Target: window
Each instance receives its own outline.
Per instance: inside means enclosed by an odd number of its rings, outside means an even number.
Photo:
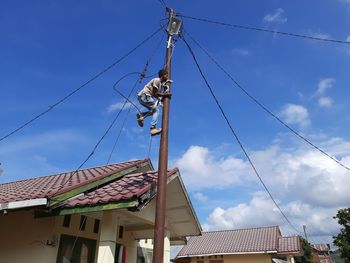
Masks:
[[[100,224],[100,220],[99,219],[95,219],[94,223],[93,232],[97,234],[99,231]]]
[[[80,231],[84,231],[86,226],[87,217],[85,216],[81,216],[80,220],[80,224],[79,229]]]
[[[63,221],[63,227],[69,227],[70,226],[71,216],[72,215],[65,215]]]
[[[120,239],[124,239],[123,238],[124,227],[123,226],[119,226],[118,236]]]
[[[61,235],[57,258],[56,263],[93,263],[95,258],[96,248],[96,240],[66,235]]]

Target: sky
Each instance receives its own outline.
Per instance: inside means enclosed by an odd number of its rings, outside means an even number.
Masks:
[[[339,208],[350,207],[350,172],[301,140],[263,110],[231,82],[190,39],[186,37],[227,116],[258,172],[278,204],[298,232],[287,223],[267,194],[230,131],[200,75],[184,43],[179,38],[175,43],[172,58],[172,96],[170,110],[169,151],[169,167],[178,167],[204,231],[278,225],[284,235],[302,234],[304,224],[311,242],[332,243],[332,236],[339,232],[339,226],[333,218]],[[14,1],[2,0],[0,4],[0,86],[1,92],[0,137],[4,136],[49,107],[116,61],[165,23],[166,12],[158,0],[136,1],[65,1]],[[183,18],[183,26],[250,94],[293,129],[345,165],[350,166],[349,106],[350,60],[350,45],[324,42],[210,24]],[[116,116],[124,101],[112,88],[113,84],[125,74],[142,70],[149,58],[148,76],[154,74],[163,67],[166,44],[164,32],[160,31],[152,39],[121,62],[87,85],[54,109],[26,127],[0,142],[1,183],[74,170],[84,161]],[[247,26],[263,28],[324,38],[350,41],[350,0],[313,0],[300,2],[272,0],[260,1],[234,1],[170,0],[166,2],[179,14]],[[121,113],[115,124],[84,167],[105,165],[112,152],[111,163],[150,157],[154,166],[158,166],[159,135],[150,140],[148,119],[142,129],[136,124],[136,110],[128,105]],[[138,76],[132,74],[115,87],[125,94],[130,93]],[[138,84],[132,92],[133,100],[148,79]],[[120,131],[116,147],[112,150]]]

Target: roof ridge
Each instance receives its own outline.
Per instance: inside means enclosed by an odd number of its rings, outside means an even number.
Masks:
[[[207,233],[222,232],[230,232],[244,230],[262,229],[269,228],[279,228],[279,226],[265,226],[261,227],[254,227],[250,228],[246,227],[248,228],[234,229],[219,230],[209,231],[204,231],[201,233]]]
[[[62,175],[64,174],[68,174],[81,171],[90,169],[94,169],[98,168],[105,167],[113,165],[118,165],[130,162],[145,162],[151,160],[148,158],[144,159],[134,160],[125,161],[118,163],[116,163],[105,165],[96,166],[88,167],[82,169],[74,170],[47,175],[30,178],[22,179],[19,180],[2,183],[0,185],[4,185],[27,181],[36,180],[43,178],[49,177]]]

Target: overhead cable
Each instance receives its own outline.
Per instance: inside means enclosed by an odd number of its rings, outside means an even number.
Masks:
[[[58,101],[51,105],[50,105],[48,109],[35,116],[31,119],[12,131],[0,138],[0,142],[4,140],[17,132],[21,130],[30,124],[44,115],[48,113],[52,110],[57,106],[65,101],[84,87],[91,83],[91,82],[95,80],[115,66],[126,58],[134,52],[144,44],[152,38],[159,32],[164,28],[162,27],[161,27],[154,32],[130,50],[117,60],[91,78],[80,86]]]
[[[183,15],[178,15],[184,18],[199,21],[214,24],[230,27],[234,28],[264,32],[275,34],[279,34],[282,35],[295,37],[302,38],[319,41],[331,42],[341,44],[350,44],[350,41],[333,39],[328,38],[324,38],[308,35],[294,33],[286,32],[275,30],[270,30],[272,29],[254,27],[228,23],[201,18]]]
[[[213,91],[200,66],[194,53],[192,49],[184,37],[182,37],[182,39],[187,47],[195,63],[200,74],[209,90],[209,91],[218,107],[229,128],[239,145],[247,159],[255,174],[256,175],[276,207],[289,225],[298,233],[300,233],[299,232],[291,222],[282,210],[278,204],[275,200],[270,191],[259,174],[256,168],[244,147],[235,131],[234,130],[224,110]]]
[[[95,145],[92,150],[89,154],[74,172],[68,177],[66,181],[62,183],[58,189],[59,190],[55,189],[56,193],[57,192],[61,189],[71,180],[74,175],[78,173],[78,172],[90,158],[94,155],[96,150],[103,140],[107,135],[112,128],[119,117],[121,113],[124,109],[126,105],[128,102],[128,100],[125,100],[122,106],[115,117],[106,130]],[[135,89],[141,78],[142,79],[144,77],[140,76],[135,83],[132,88],[128,96],[129,99]]]
[[[318,151],[333,161],[347,170],[350,171],[350,168],[342,163],[325,151],[313,143],[295,130],[286,123],[252,95],[237,81],[234,78],[224,67],[220,65],[214,57],[187,32],[189,31],[184,31],[200,49],[208,56],[219,69],[221,69],[224,73],[235,85],[237,87],[245,94],[254,102],[275,119],[284,126],[291,132],[298,137]]]
[[[167,5],[164,0],[157,0],[164,6],[162,7],[167,8]]]

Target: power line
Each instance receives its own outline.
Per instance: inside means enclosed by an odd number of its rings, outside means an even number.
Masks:
[[[135,72],[128,73],[123,76],[118,80],[117,80],[113,86],[113,90],[115,91],[125,99],[125,101],[129,102],[130,103],[131,101],[119,91],[116,88],[116,87],[121,81],[127,77],[132,75],[139,74],[140,76],[140,81],[138,82],[141,82],[141,78],[144,76],[146,69],[146,68],[145,68],[143,73]],[[122,131],[125,125],[129,114],[131,110],[131,108],[129,108],[125,118],[117,136],[117,137],[116,141],[115,141],[108,159],[107,162],[108,165],[118,142]],[[132,104],[139,112],[139,109],[133,103]],[[148,60],[146,64],[146,67],[148,66]]]
[[[108,127],[107,129],[95,145],[90,153],[85,159],[79,166],[68,178],[64,183],[62,183],[56,192],[57,192],[65,186],[71,179],[83,166],[94,154],[96,150],[100,144],[107,135],[112,128],[119,117],[121,113],[126,105],[128,101],[126,100],[125,99],[124,103],[119,111],[116,116]],[[128,96],[129,99],[131,96],[136,86],[143,77],[141,76],[140,76],[133,86]]]
[[[126,114],[126,115],[120,128],[118,134],[111,151],[106,164],[107,166],[110,162],[110,161],[115,149],[120,137],[126,123],[131,110],[131,108],[129,108],[127,113]]]
[[[258,178],[271,199],[279,211],[286,221],[297,233],[299,232],[290,221],[277,203],[269,190],[259,174],[255,166],[249,156],[244,147],[233,128],[221,105],[213,91],[205,76],[204,75],[200,66],[192,49],[183,36],[182,39],[186,45],[195,63],[200,74],[209,90],[209,91],[218,107],[230,130],[234,136],[239,145],[255,173]]]
[[[221,66],[213,56],[209,54],[209,52],[199,44],[199,42],[194,39],[186,30],[185,32],[200,49],[213,61],[216,66],[224,72],[226,76],[228,76],[231,81],[252,100],[266,112],[279,122],[295,135],[314,148],[324,155],[329,158],[333,161],[347,170],[350,171],[350,168],[339,161],[326,152],[306,138],[299,133],[287,124],[276,115],[259,101],[252,95],[239,83],[234,78],[226,69]]]
[[[167,5],[164,0],[157,0],[164,6],[162,7],[167,8]]]
[[[286,32],[275,30],[270,30],[270,29],[254,27],[235,24],[233,24],[217,21],[211,20],[203,18],[198,18],[190,16],[182,15],[178,15],[184,18],[214,24],[225,26],[229,27],[255,31],[264,32],[289,36],[308,39],[312,40],[330,42],[341,44],[350,44],[350,41],[339,40],[335,39],[324,38],[307,35],[300,34],[294,33]]]
[[[90,83],[95,80],[115,66],[134,52],[164,28],[162,27],[161,27],[154,32],[121,57],[113,63],[104,69],[84,83],[76,89],[55,103],[51,105],[50,105],[48,109],[35,116],[31,119],[12,131],[0,138],[0,142],[4,140],[17,132],[21,130],[30,124],[44,115],[48,113],[52,110],[57,106],[62,103],[76,93],[81,89],[86,86]]]

